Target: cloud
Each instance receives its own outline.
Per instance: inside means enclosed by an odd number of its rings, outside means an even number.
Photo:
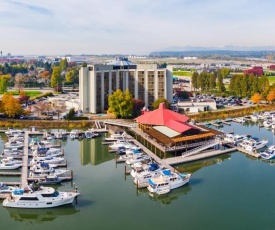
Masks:
[[[275,32],[271,29],[271,25],[275,23],[275,19],[269,11],[275,7],[275,2],[270,0],[263,1],[255,0],[240,0],[236,1],[228,0],[169,0],[159,0],[155,1],[147,0],[77,0],[19,0],[15,1],[3,0],[0,3],[0,25],[5,34],[0,36],[0,44],[13,53],[23,52],[28,53],[58,52],[69,53],[73,50],[77,53],[131,53],[148,52],[165,47],[190,45],[195,46],[220,46],[229,44],[236,45],[275,45],[272,38]]]

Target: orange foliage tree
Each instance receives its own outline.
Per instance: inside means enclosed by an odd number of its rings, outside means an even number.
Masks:
[[[2,97],[2,106],[1,106],[3,111],[6,116],[10,117],[14,117],[23,113],[23,111],[18,99],[14,98],[12,94],[13,93],[5,93]]]
[[[258,93],[255,93],[251,98],[251,100],[253,103],[257,103],[261,101],[259,100],[262,100],[262,96]]]
[[[272,102],[273,103],[275,99],[275,91],[273,90],[272,90],[268,93],[267,97],[267,101]]]

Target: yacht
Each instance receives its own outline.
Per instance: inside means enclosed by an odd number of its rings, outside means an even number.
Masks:
[[[78,139],[80,135],[80,134],[79,130],[71,130],[71,132],[69,134],[70,138],[73,139]]]
[[[122,141],[118,140],[119,141],[112,143],[114,144],[109,145],[110,150],[112,151],[112,150],[114,151],[118,151],[118,149],[124,147],[126,149],[135,149],[137,146],[130,142],[126,141]]]
[[[136,173],[135,177],[134,177],[133,181],[137,188],[144,188],[149,186],[149,179],[156,178],[161,176],[161,170],[157,170],[155,171],[144,171]]]
[[[133,157],[127,160],[126,159],[126,164],[131,165],[132,165],[139,162],[146,161],[150,161],[151,159],[151,157],[147,155],[133,155]]]
[[[9,186],[3,183],[0,183],[0,194],[7,194],[12,192],[16,187],[12,186]]]
[[[65,158],[61,157],[54,157],[50,156],[40,157],[35,156],[30,162],[31,165],[33,165],[37,163],[42,163],[42,162],[50,164],[62,164],[60,163],[64,162]]]
[[[54,166],[47,163],[41,162],[42,163],[37,163],[33,165],[30,169],[34,174],[48,174],[55,171],[54,167],[52,167]],[[55,167],[57,166],[55,165],[54,165]]]
[[[192,174],[182,174],[174,172],[169,171],[171,170],[166,169],[161,171],[161,176],[154,178],[148,179],[149,185],[147,188],[151,193],[162,194],[168,193],[171,190],[182,186],[189,182],[191,175]]]
[[[160,171],[161,169],[160,165],[156,163],[144,164],[140,162],[133,164],[132,168],[131,173],[130,173],[133,178],[135,178],[137,174],[141,173],[142,172],[152,172],[158,170]]]
[[[44,178],[40,178],[38,179],[38,183],[41,185],[47,185],[60,184],[63,180],[63,179],[57,176],[45,176]]]
[[[87,132],[86,130],[84,134],[87,139],[90,139],[98,136],[100,134],[96,133],[95,133],[91,131],[87,130]]]
[[[104,140],[104,142],[116,142],[118,140],[124,140],[127,135],[124,131],[122,134],[111,134],[108,138],[107,136]]]
[[[45,187],[37,185],[30,185],[25,188],[13,190],[12,194],[7,197],[3,202],[3,207],[24,208],[33,208],[37,209],[42,208],[50,208],[57,207],[62,205],[71,204],[74,200],[79,194],[76,190],[65,192],[57,192],[54,188],[50,187]]]
[[[275,150],[272,150],[268,149],[264,151],[260,153],[260,154],[263,159],[270,160],[275,158]]]
[[[23,151],[16,148],[12,149],[5,149],[2,151],[2,155],[5,156],[16,156],[23,155]]]
[[[257,141],[253,139],[252,139],[248,141],[247,141],[245,145],[242,147],[245,149],[251,152],[252,152],[259,149],[264,148],[268,142],[267,140]]]
[[[24,132],[25,131],[16,129],[10,128],[4,133],[8,136],[13,136],[19,134],[24,134]]]
[[[20,168],[22,165],[22,161],[16,160],[15,161],[13,157],[8,157],[6,158],[1,159],[0,168],[2,170],[11,170]]]
[[[24,147],[24,143],[21,141],[10,141],[6,143],[5,142],[4,148],[9,149],[15,149],[13,148],[22,149]]]

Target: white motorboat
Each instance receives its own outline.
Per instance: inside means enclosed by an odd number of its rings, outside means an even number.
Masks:
[[[249,139],[251,140],[246,141],[246,144],[244,144],[243,148],[251,152],[252,152],[259,149],[264,148],[268,142],[267,140],[257,141],[253,139]]]
[[[62,137],[62,132],[55,132],[54,134],[54,138],[57,139],[62,139],[63,135]]]
[[[85,134],[85,138],[90,139],[98,136],[100,134],[92,132],[88,130],[86,132],[85,130],[84,136]]]
[[[137,174],[141,173],[142,172],[149,172],[158,171],[156,170],[160,171],[162,167],[160,167],[160,165],[155,163],[145,164],[141,162],[140,162],[133,164],[132,167],[131,173],[130,173],[133,178],[135,178]]]
[[[143,153],[139,151],[131,150],[126,150],[125,155],[118,156],[120,157],[118,159],[117,157],[117,162],[125,162],[130,159],[132,159],[134,155],[139,155],[140,157]]]
[[[2,154],[4,156],[14,156],[23,155],[23,151],[16,148],[14,149],[3,149]]]
[[[41,163],[44,162],[42,163],[55,164],[62,164],[60,163],[64,162],[65,158],[61,157],[50,157],[52,156],[39,157],[35,156],[30,162],[31,165],[33,165],[37,163]]]
[[[0,168],[0,170],[11,170],[20,168],[22,165],[22,161],[16,160],[15,161],[13,157],[8,157],[6,158],[1,159]]]
[[[150,171],[146,170],[148,171],[144,171],[136,173],[134,178],[133,181],[136,185],[139,188],[143,188],[148,187],[149,183],[149,179],[159,177],[161,176],[161,170]]]
[[[47,163],[45,163],[41,162],[43,163],[38,163],[33,165],[30,169],[34,174],[48,174],[54,172],[55,170],[53,166]],[[56,165],[55,166],[56,168]]]
[[[24,208],[36,208],[34,209],[43,208],[50,208],[57,207],[62,205],[71,204],[74,200],[79,194],[76,190],[65,192],[57,192],[54,188],[50,187],[36,186],[33,185],[25,187],[27,188],[14,190],[11,195],[8,196],[3,202],[3,207]]]
[[[10,142],[6,142],[4,146],[4,148],[9,149],[13,149],[15,148],[20,149],[24,147],[24,143],[21,141],[8,141]]]
[[[124,131],[122,134],[115,134],[115,133],[110,135],[110,136],[105,138],[104,141],[105,142],[116,142],[118,140],[125,140],[125,139],[127,135]]]
[[[161,172],[161,176],[154,178],[149,179],[149,186],[147,187],[150,193],[151,192],[152,193],[163,194],[168,192],[172,189],[174,189],[182,186],[189,182],[191,175],[192,174],[182,174],[174,172],[172,172],[169,170],[162,170]]]
[[[0,194],[6,194],[10,193],[15,189],[17,188],[13,186],[9,186],[5,184],[1,183],[0,184]]]
[[[25,131],[16,129],[10,128],[4,133],[8,136],[13,136],[19,134],[24,134],[24,132]]]
[[[69,134],[70,138],[73,139],[78,139],[80,136],[80,131],[78,130],[71,130],[71,132]]]
[[[273,124],[274,123],[270,120],[265,120],[262,125],[266,128],[271,128]]]
[[[124,141],[117,140],[119,141],[113,143],[110,145],[109,146],[110,149],[114,151],[119,151],[117,150],[124,147],[126,149],[133,149],[137,148],[137,146],[130,142],[126,141],[122,140]]]
[[[49,149],[45,148],[47,149],[42,149],[33,151],[33,153],[32,153],[34,157],[37,157],[37,159],[43,159],[45,157],[58,157],[63,155],[64,154],[62,150],[61,149],[51,148]]]
[[[46,172],[35,173],[32,171],[30,171],[30,175],[29,173],[30,177],[36,178],[34,177],[49,176],[56,176],[58,177],[68,175],[68,173],[71,171],[67,169],[54,169],[50,172],[48,172],[44,171]]]
[[[270,160],[275,158],[275,150],[274,149],[272,150],[268,149],[264,151],[260,153],[260,154],[263,159]]]
[[[133,155],[133,157],[127,160],[126,159],[126,164],[131,165],[132,165],[139,162],[144,161],[150,161],[151,159],[151,157],[147,155]]]

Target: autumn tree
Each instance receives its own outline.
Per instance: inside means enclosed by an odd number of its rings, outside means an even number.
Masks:
[[[53,69],[53,71],[51,79],[51,86],[52,88],[56,87],[61,86],[62,79],[60,71],[60,68],[57,66],[56,65]]]
[[[132,96],[129,90],[127,89],[124,94],[120,89],[117,89],[113,94],[109,95],[108,100],[109,107],[108,109],[108,113],[114,114],[117,118],[128,118],[132,116],[133,106]]]
[[[255,93],[251,98],[251,100],[253,103],[257,103],[261,101],[262,97],[259,93]]]
[[[266,100],[272,103],[274,102],[275,98],[275,91],[273,90],[271,90],[268,94],[266,99],[268,99]]]
[[[8,117],[12,117],[13,118],[17,115],[19,115],[23,113],[23,111],[18,99],[14,98],[12,94],[13,93],[4,93],[4,95],[2,97],[2,107],[1,105],[4,114]]]
[[[24,88],[24,83],[23,74],[21,73],[19,73],[15,75],[14,81],[14,85],[17,89],[18,88],[19,93],[21,89]]]

